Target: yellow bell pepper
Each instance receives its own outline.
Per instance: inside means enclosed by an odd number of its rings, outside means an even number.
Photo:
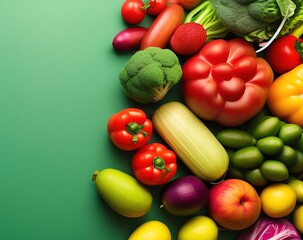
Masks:
[[[303,127],[303,63],[290,71],[281,75],[275,79],[271,86],[269,90],[267,101],[268,107],[272,114],[287,122],[297,124]]]

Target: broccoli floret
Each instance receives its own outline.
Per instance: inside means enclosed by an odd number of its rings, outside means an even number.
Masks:
[[[169,49],[164,49],[156,47],[148,47],[148,48],[138,51],[131,57],[121,71],[119,76],[120,82],[127,96],[136,101],[142,103],[147,103],[156,102],[162,99],[173,86],[178,83],[182,76],[182,69],[177,55]]]

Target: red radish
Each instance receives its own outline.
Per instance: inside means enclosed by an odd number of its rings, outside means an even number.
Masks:
[[[204,28],[201,24],[193,22],[187,22],[189,23],[184,23],[179,26],[176,30],[172,36],[170,40],[170,45],[173,51],[177,54],[183,56],[188,56],[198,52],[205,43],[207,36],[206,30]]]
[[[112,45],[114,49],[121,52],[125,52],[133,50],[139,49],[143,37],[147,30],[147,28],[138,26],[134,27],[130,27],[123,30],[116,34],[114,38],[113,37]]]
[[[165,48],[168,44],[170,39],[177,27],[183,23],[184,19],[184,10],[182,6],[176,4],[172,4],[167,7],[157,16],[148,29],[146,33],[143,38],[140,48],[142,50],[148,47],[154,47]]]

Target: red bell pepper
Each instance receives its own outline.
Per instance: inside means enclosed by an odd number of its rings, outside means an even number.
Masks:
[[[108,133],[110,138],[114,145],[123,150],[129,151],[138,149],[142,147],[148,143],[151,137],[153,132],[153,128],[152,123],[147,117],[144,111],[140,109],[134,108],[127,108],[111,116],[108,122],[107,127]]]
[[[273,72],[269,64],[263,58],[257,57],[254,49],[251,43],[239,38],[235,38],[230,40],[217,39],[206,43],[199,53],[186,60],[182,66],[183,75],[181,81],[182,94],[186,105],[199,117],[206,120],[211,120],[225,126],[237,126],[242,124],[258,113],[265,106],[269,88],[274,78]]]
[[[282,74],[288,72],[293,69],[297,66],[303,63],[303,41],[300,37],[303,33],[303,24],[302,24],[292,32],[277,39],[266,49],[265,56],[266,59],[276,73]]]
[[[166,148],[163,144],[157,143],[152,143],[146,145],[135,153],[132,158],[131,164],[133,172],[138,181],[146,185],[162,185],[166,183],[173,178],[177,171],[176,154],[172,151]]]

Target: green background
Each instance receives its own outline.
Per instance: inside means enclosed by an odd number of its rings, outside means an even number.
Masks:
[[[131,54],[117,54],[112,48],[111,42],[115,34],[126,27],[121,18],[120,13],[121,0],[106,1],[102,0],[1,0],[0,5],[0,183],[1,190],[0,207],[0,240],[81,240],[86,239],[91,240],[104,239],[125,240],[136,227],[148,220],[156,219],[165,222],[171,230],[174,240],[180,226],[191,217],[174,217],[159,208],[159,192],[161,187],[151,188],[154,196],[153,210],[143,217],[135,219],[128,219],[118,215],[107,206],[98,195],[91,179],[93,171],[111,167],[116,168],[131,174],[130,163],[131,154],[119,150],[111,144],[106,131],[107,120],[112,114],[127,107],[142,107],[150,115],[155,108],[166,101],[173,100],[180,100],[180,93],[177,85],[162,102],[145,106],[137,104],[127,99],[120,86],[118,78],[119,72]],[[220,239],[233,239],[233,234],[220,230]],[[178,175],[189,173],[180,162]],[[155,133],[152,140],[161,141]],[[149,24],[148,18],[141,25]]]

